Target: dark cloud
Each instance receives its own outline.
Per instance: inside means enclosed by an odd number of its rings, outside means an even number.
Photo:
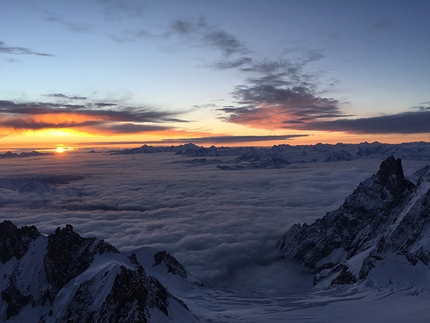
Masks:
[[[143,38],[162,39],[167,39],[173,36],[178,36],[184,39],[189,43],[200,46],[210,47],[221,51],[226,57],[235,54],[245,54],[249,52],[245,45],[235,36],[215,26],[208,24],[204,17],[200,17],[199,19],[179,19],[170,24],[170,25],[165,32],[155,33],[150,32],[144,29],[138,29],[132,30],[128,29],[124,30],[119,34],[109,34],[108,37],[115,41],[120,43],[129,42],[133,42]]]
[[[207,104],[197,105],[193,105],[194,108],[201,109],[207,109],[216,108],[217,106],[217,105],[213,103],[209,103]]]
[[[28,116],[44,114],[63,114],[65,113],[83,115],[95,117],[100,117],[107,120],[118,121],[151,122],[163,122],[171,116],[178,114],[172,112],[151,110],[150,108],[144,107],[128,107],[113,105],[115,109],[99,109],[102,107],[111,106],[111,104],[106,103],[101,105],[97,102],[97,110],[91,104],[83,105],[64,104],[58,103],[32,102],[17,103],[12,101],[0,100],[0,114],[7,115],[28,115]]]
[[[5,100],[0,100],[0,114],[5,115],[35,115],[53,113],[57,113],[68,112],[72,111],[76,112],[78,110],[86,108],[84,105],[80,105],[58,104],[54,103],[32,102],[23,102],[17,103],[13,101]]]
[[[430,111],[430,106],[415,106],[410,108],[412,109],[410,110],[426,111]],[[430,104],[430,102],[425,102],[422,104]]]
[[[179,19],[172,23],[169,30],[168,35],[171,34],[178,35],[184,37],[190,37],[195,39],[199,44],[215,48],[221,51],[224,55],[229,56],[233,54],[245,54],[249,52],[245,45],[235,36],[217,27],[208,24],[205,19],[202,17],[198,19]]]
[[[12,101],[0,100],[0,126],[4,128],[12,128],[16,130],[38,130],[46,128],[75,128],[90,129],[115,133],[129,133],[171,129],[172,127],[156,125],[161,123],[180,122],[186,122],[186,121],[175,117],[179,114],[172,112],[155,110],[145,107],[129,107],[107,102],[87,103],[82,105],[44,102],[22,102],[18,103]],[[73,96],[69,96],[57,93],[47,96],[70,100],[83,100],[87,97]]]
[[[375,33],[390,29],[393,27],[394,23],[391,21],[381,18],[379,19],[378,19],[370,26],[369,31],[370,32]]]
[[[271,141],[279,141],[293,139],[299,137],[305,137],[309,135],[269,135],[263,136],[265,135],[259,136],[251,135],[249,136],[215,136],[203,137],[189,138],[169,139],[165,139],[161,141],[153,142],[145,142],[150,144],[151,143],[155,144],[156,143],[185,143],[189,142],[196,143],[235,143],[248,142]]]
[[[119,124],[115,123],[108,123],[110,124],[105,124],[99,129],[104,129],[108,132],[114,134],[125,134],[140,133],[158,131],[168,130],[172,128],[171,127],[155,125],[142,124],[136,123],[123,123]]]
[[[172,23],[171,28],[172,31],[177,33],[181,35],[188,35],[199,31],[195,28],[200,25],[201,27],[200,23],[196,25],[195,26],[195,22],[179,19]]]
[[[64,94],[58,93],[53,93],[51,94],[45,94],[42,96],[57,98],[61,99],[76,100],[86,100],[87,98],[88,97],[78,96],[69,96]]]
[[[319,50],[309,50],[305,51],[301,51],[299,57],[295,59],[290,58],[268,59],[270,58],[257,59],[246,56],[234,59],[228,59],[217,62],[211,66],[219,70],[232,69],[237,69],[246,72],[255,72],[261,75],[283,74],[284,77],[299,77],[303,67],[312,62],[320,60],[325,57],[323,51]]]
[[[145,14],[147,3],[140,1],[130,1],[108,0],[96,0],[101,6],[107,20],[118,20],[122,21],[127,20],[131,18],[141,18]]]
[[[162,35],[154,35],[147,31],[143,29],[139,29],[135,30],[123,30],[120,35],[108,35],[109,38],[119,43],[128,43],[137,41],[138,39],[145,38],[152,38],[165,37]]]
[[[249,57],[245,56],[236,59],[228,60],[224,60],[217,62],[212,65],[215,68],[219,70],[233,69],[237,69],[243,72],[254,72],[258,73],[262,75],[274,75],[274,74],[286,76],[289,74],[297,74],[300,68],[300,66],[289,61],[285,59],[271,60],[267,58],[260,60],[253,59]]]
[[[247,51],[243,44],[233,35],[221,30],[217,30],[215,31],[210,31],[203,35],[202,40],[207,44],[215,48],[217,48],[224,52],[226,56],[236,53],[246,53]]]
[[[283,80],[277,76],[269,75],[261,79],[253,80],[251,85],[237,87],[233,94],[240,106],[236,107],[225,107],[220,109],[228,116],[222,118],[226,121],[255,127],[271,129],[283,129],[333,131],[339,131],[360,134],[395,134],[430,133],[430,106],[419,106],[413,107],[408,111],[402,113],[364,118],[346,118],[351,116],[343,113],[340,108],[338,100],[331,98],[325,98],[317,96],[306,86],[282,86]]]
[[[271,75],[274,73],[283,72],[287,72],[291,74],[296,74],[298,69],[299,68],[287,60],[283,59],[279,60],[270,60],[266,58],[258,62],[254,62],[246,67],[241,67],[240,70],[248,72],[257,72],[266,75]]]
[[[5,59],[3,60],[9,63],[17,63],[22,61],[12,58],[7,58],[9,59]]]
[[[340,131],[359,134],[402,134],[425,133],[430,133],[430,107],[423,107],[417,111],[412,112],[412,111],[390,115],[379,116],[367,118],[347,119],[340,119],[329,121],[315,121],[311,123],[305,123],[300,126],[301,129],[310,130],[336,131]]]
[[[119,104],[111,103],[100,102],[98,103],[93,104],[98,107],[105,107],[116,106]]]
[[[33,55],[49,57],[53,56],[52,54],[37,52],[27,48],[21,47],[17,47],[7,46],[4,42],[0,41],[0,53],[15,55]]]
[[[223,60],[212,65],[218,70],[233,69],[253,75],[245,80],[244,84],[236,86],[232,94],[236,100],[237,106],[220,108],[219,110],[227,114],[220,119],[230,122],[267,129],[282,129],[287,124],[297,124],[318,119],[345,116],[339,107],[340,103],[337,99],[320,97],[317,92],[321,72],[313,73],[306,72],[305,68],[309,63],[320,60],[325,56],[322,50],[314,50],[292,49],[283,54],[290,56],[276,59],[256,59],[246,56],[230,60]],[[292,54],[299,56],[295,59],[291,58]]]
[[[278,129],[285,128],[285,124],[308,122],[316,119],[338,117],[343,115],[338,106],[339,101],[329,98],[324,98],[316,96],[307,87],[284,87],[271,85],[266,82],[261,82],[261,84],[256,84],[238,87],[234,93],[235,98],[241,106],[236,108],[232,107],[228,107],[219,109],[227,114],[226,121],[256,127],[271,129]]]
[[[7,118],[0,121],[0,127],[12,128],[16,130],[38,130],[50,128],[54,128],[58,129],[65,128],[90,127],[95,127],[105,124],[101,121],[87,121],[77,122],[73,121],[67,122],[52,122],[36,121],[32,119],[20,118],[13,118],[9,119]]]
[[[48,14],[48,15],[45,19],[45,21],[53,23],[56,23],[62,26],[66,29],[70,31],[81,33],[90,31],[93,27],[89,24],[82,24],[67,20],[55,14]]]
[[[129,145],[133,144],[137,145],[141,145],[144,143],[150,145],[160,145],[185,144],[191,142],[197,144],[222,144],[245,143],[253,142],[272,141],[281,141],[288,140],[300,137],[305,137],[309,135],[305,134],[299,135],[292,134],[290,135],[266,135],[258,136],[254,135],[246,136],[215,136],[187,138],[166,139],[155,141],[128,141],[100,142],[90,142],[80,143],[80,145]]]
[[[307,51],[307,55],[300,60],[294,62],[286,59],[271,60],[267,58],[259,61],[248,57],[243,57],[232,60],[225,60],[212,65],[218,69],[237,69],[244,72],[253,72],[258,76],[248,78],[243,85],[238,85],[232,93],[238,105],[219,108],[225,114],[219,118],[225,121],[240,124],[252,127],[268,129],[283,129],[333,131],[339,131],[360,134],[395,134],[430,133],[430,107],[425,105],[413,107],[408,111],[403,113],[365,118],[356,118],[343,112],[337,99],[320,96],[324,91],[317,92],[319,73],[304,73],[304,67],[311,62],[324,58],[322,51]],[[388,21],[378,21],[379,28],[388,27]]]
[[[233,69],[239,68],[245,65],[249,65],[253,61],[252,58],[246,57],[242,57],[237,59],[231,60],[225,60],[218,62],[212,65],[215,67],[215,68],[220,70]]]

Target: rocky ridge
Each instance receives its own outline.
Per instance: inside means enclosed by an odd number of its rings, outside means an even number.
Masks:
[[[180,321],[193,322],[197,320],[189,311],[186,305],[159,280],[173,281],[187,288],[198,288],[203,285],[189,274],[175,258],[165,252],[142,250],[129,255],[121,254],[111,245],[95,238],[84,238],[74,232],[71,224],[46,237],[42,235],[34,226],[18,228],[11,221],[0,222],[0,274],[3,278],[0,282],[0,321],[47,323],[52,322],[162,322]],[[184,320],[173,320],[172,317],[180,317]],[[142,263],[148,268],[151,274],[147,273]]]
[[[358,144],[346,144],[340,143],[333,145],[329,144],[303,145],[292,146],[287,144],[275,145],[271,147],[218,147],[212,146],[207,148],[190,143],[182,145],[166,147],[155,147],[146,145],[136,148],[113,151],[112,154],[138,154],[164,152],[169,152],[186,157],[199,157],[202,162],[202,157],[232,157],[229,159],[224,158],[219,164],[217,160],[208,160],[199,164],[216,164],[216,167],[222,170],[272,169],[277,168],[282,168],[293,163],[331,162],[348,161],[359,159],[378,159],[382,160],[392,155],[395,155],[403,159],[412,160],[430,160],[430,144],[425,142],[417,142],[397,144],[385,144],[377,142],[369,143],[365,142]]]
[[[0,158],[14,158],[33,157],[37,157],[42,156],[53,155],[53,153],[48,152],[44,153],[36,151],[27,152],[15,153],[8,151],[5,153],[0,153]]]
[[[427,167],[417,172],[421,175],[416,185],[404,177],[401,161],[391,156],[382,162],[379,171],[370,178],[361,183],[345,201],[339,209],[328,213],[322,218],[309,225],[294,224],[278,243],[279,248],[285,258],[294,260],[314,272],[314,285],[328,285],[349,284],[368,279],[373,270],[386,265],[389,258],[394,263],[406,262],[413,266],[419,264],[427,268],[430,262],[430,168]]]

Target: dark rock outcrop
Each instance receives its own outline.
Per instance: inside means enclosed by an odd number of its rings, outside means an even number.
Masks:
[[[56,291],[60,289],[72,279],[84,272],[91,264],[96,254],[102,254],[107,250],[111,252],[118,253],[118,251],[112,246],[95,238],[83,238],[78,234],[74,232],[72,225],[66,225],[63,229],[57,228],[54,234],[48,236],[47,252],[44,259],[45,271],[47,275],[48,282],[56,289]]]
[[[347,284],[354,283],[359,279],[365,279],[370,271],[375,267],[377,262],[382,260],[389,251],[404,255],[413,264],[420,260],[427,264],[430,257],[430,252],[419,243],[425,231],[430,225],[430,211],[429,207],[430,185],[430,172],[424,173],[416,186],[404,177],[401,161],[391,156],[382,162],[378,173],[361,183],[345,201],[340,208],[327,214],[310,225],[304,224],[294,224],[278,243],[284,257],[298,262],[315,273],[314,284],[326,279],[330,279],[332,284]],[[361,256],[363,258],[358,269],[354,267]]]
[[[6,263],[8,261],[13,257],[20,259],[23,257],[28,250],[30,243],[38,238],[40,235],[40,233],[35,226],[25,226],[18,229],[11,221],[5,220],[0,225],[0,260],[2,264]]]
[[[133,253],[128,257],[120,253],[111,245],[95,238],[84,238],[72,230],[73,226],[69,225],[46,237],[41,235],[34,226],[18,228],[10,221],[4,221],[0,226],[0,245],[2,264],[0,268],[0,274],[3,278],[0,282],[0,321],[12,320],[39,323],[82,322],[100,323],[109,322],[160,322],[160,317],[164,321],[171,321],[169,315],[173,310],[176,317],[186,317],[189,322],[197,321],[183,301],[169,291],[158,279],[170,275],[165,281],[185,286],[190,285],[193,289],[197,286],[194,280],[187,279],[190,275],[176,259],[164,251],[156,253],[141,252]],[[164,263],[164,268],[151,268],[151,275],[147,273],[140,261],[155,263],[154,267]]]

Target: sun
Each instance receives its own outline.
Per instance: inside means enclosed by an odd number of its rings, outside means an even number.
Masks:
[[[64,153],[65,152],[65,148],[60,146],[59,145],[56,149],[56,152],[60,154]]]

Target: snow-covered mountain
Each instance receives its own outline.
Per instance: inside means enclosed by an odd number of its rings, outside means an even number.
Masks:
[[[174,295],[175,285],[185,289],[200,288],[201,283],[190,275],[175,258],[164,252],[159,252],[153,249],[142,249],[127,256],[118,252],[112,245],[95,238],[84,238],[74,232],[72,226],[68,225],[62,229],[58,228],[53,235],[42,236],[35,226],[17,228],[11,221],[0,222],[0,289],[1,293],[0,310],[0,321],[17,322],[104,322],[193,322],[197,321],[184,302]],[[159,279],[169,283],[170,289],[166,288]]]
[[[145,145],[138,148],[113,151],[112,154],[135,154],[165,152],[170,152],[187,157],[233,157],[233,159],[227,160],[223,159],[223,163],[216,165],[220,170],[266,169],[281,168],[293,163],[334,162],[355,160],[356,159],[378,159],[382,160],[390,156],[394,155],[401,159],[425,161],[430,159],[430,144],[425,142],[417,142],[397,144],[385,144],[377,142],[369,143],[365,142],[358,144],[345,144],[339,143],[335,145],[328,144],[304,145],[275,145],[270,148],[264,147],[218,147],[212,146],[207,148],[190,143],[178,146],[162,147],[156,147]],[[214,159],[213,164],[218,164]]]
[[[337,210],[329,212],[322,218],[311,224],[294,224],[278,243],[284,257],[295,260],[314,273],[314,285],[324,286],[356,283],[358,281],[365,281],[370,284],[385,285],[392,281],[412,283],[421,286],[429,286],[430,279],[430,170],[428,166],[417,172],[418,182],[415,184],[405,178],[400,160],[391,156],[382,162],[378,173],[361,183]]]
[[[5,153],[0,153],[0,158],[11,158],[30,157],[34,157],[51,155],[54,153],[46,152],[44,153],[36,151],[27,152],[15,153],[8,151]]]

